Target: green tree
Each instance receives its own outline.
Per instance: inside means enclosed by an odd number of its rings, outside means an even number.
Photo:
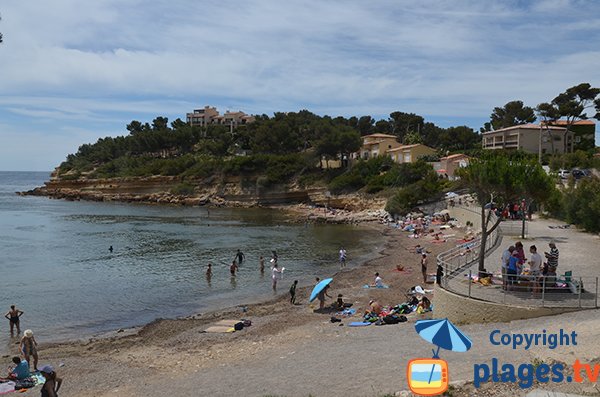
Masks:
[[[490,117],[490,125],[495,130],[528,123],[534,122],[536,118],[534,111],[531,107],[525,106],[522,101],[516,100],[507,103],[502,107],[495,107]]]
[[[374,128],[375,120],[370,116],[363,116],[361,117],[360,117],[357,124],[357,128],[359,132],[362,136],[372,134],[374,130]]]
[[[552,178],[546,174],[539,164],[526,159],[520,160],[511,159],[499,154],[491,155],[485,159],[473,159],[468,166],[458,171],[462,184],[474,193],[481,207],[481,244],[479,256],[479,271],[484,272],[485,249],[488,237],[500,225],[501,217],[497,218],[496,222],[490,225],[494,205],[503,209],[507,204],[517,202],[524,198],[529,202],[534,200],[538,203],[543,203],[555,188]]]
[[[599,101],[597,98],[600,93],[600,88],[594,88],[588,83],[581,83],[581,84],[571,87],[556,97],[549,103],[541,103],[536,108],[538,115],[543,118],[546,131],[549,136],[552,143],[552,151],[554,154],[553,138],[550,126],[556,123],[558,119],[565,118],[566,124],[566,133],[570,133],[573,124],[579,120],[587,119],[586,111]]]
[[[404,137],[411,132],[416,132],[418,136],[423,128],[424,122],[424,118],[420,116],[413,113],[406,113],[398,111],[390,113],[390,118],[389,120],[392,125],[392,133],[397,136],[399,141],[402,142],[404,141]]]

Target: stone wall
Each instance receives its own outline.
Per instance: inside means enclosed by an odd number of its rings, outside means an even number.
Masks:
[[[576,308],[555,308],[510,306],[466,297],[458,295],[443,289],[436,284],[434,292],[435,296],[433,318],[447,318],[456,324],[482,323],[495,322],[507,322],[515,320],[533,318],[581,310]]]

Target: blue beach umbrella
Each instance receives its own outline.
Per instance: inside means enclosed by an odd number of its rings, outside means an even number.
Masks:
[[[310,296],[309,302],[312,302],[325,287],[330,284],[333,280],[332,278],[328,278],[323,280],[322,280],[314,287],[312,292]]]
[[[415,323],[415,328],[420,337],[437,346],[437,351],[433,350],[433,358],[439,358],[439,352],[440,348],[457,352],[465,352],[470,349],[472,345],[472,341],[447,319],[435,319],[431,320],[420,320]],[[430,383],[434,370],[435,366],[433,366],[429,379]]]

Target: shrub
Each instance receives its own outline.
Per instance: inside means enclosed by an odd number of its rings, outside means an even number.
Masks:
[[[188,183],[180,183],[172,188],[171,191],[172,194],[183,196],[190,196],[194,194],[194,186]]]

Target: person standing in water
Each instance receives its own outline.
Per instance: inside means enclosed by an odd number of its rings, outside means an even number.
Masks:
[[[16,325],[17,333],[18,335],[20,332],[20,316],[25,313],[24,312],[18,309],[17,309],[15,305],[11,305],[10,309],[5,315],[5,317],[9,320],[10,326],[10,332],[12,336],[14,332],[14,328]]]
[[[109,248],[109,252],[112,253],[113,253],[113,248],[112,244]]]
[[[206,278],[209,279],[212,277],[212,264],[210,263],[208,263],[206,273]]]
[[[277,284],[278,281],[282,278],[282,274],[284,269],[279,269],[276,261],[273,265],[272,272],[272,287],[274,292],[276,292]]]
[[[238,266],[236,261],[234,260],[231,265],[230,268],[230,272],[232,277],[235,277],[236,275],[236,271],[238,270]]]
[[[241,265],[245,258],[245,256],[243,252],[242,253],[240,249],[238,249],[236,255],[237,262]]]
[[[265,264],[264,257],[262,256],[260,256],[259,261],[259,268],[261,275],[264,274],[264,268],[265,270],[264,262]]]
[[[339,255],[340,267],[343,268],[346,266],[346,251],[342,246],[341,249],[339,251]]]

